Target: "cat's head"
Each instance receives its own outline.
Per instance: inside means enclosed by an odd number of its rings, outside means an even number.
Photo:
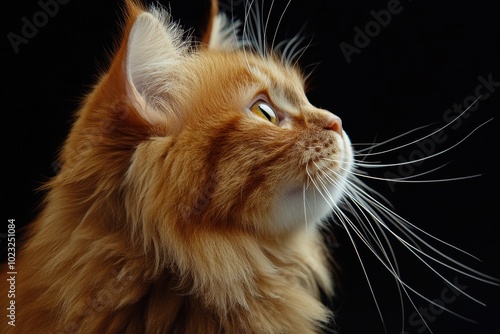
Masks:
[[[300,70],[271,53],[264,56],[250,50],[238,41],[236,27],[220,16],[213,19],[204,45],[197,45],[185,39],[181,30],[172,23],[165,12],[154,9],[144,13],[134,6],[130,10],[130,20],[124,39],[110,70],[90,96],[75,127],[92,126],[92,120],[115,122],[112,132],[104,135],[103,142],[92,149],[99,151],[105,145],[110,152],[115,145],[120,146],[123,158],[125,176],[120,189],[127,200],[127,209],[136,221],[147,222],[153,226],[174,225],[178,228],[217,228],[254,231],[269,234],[281,233],[316,224],[329,215],[342,193],[352,161],[350,142],[342,127],[340,118],[311,104],[305,94],[304,80]],[[112,175],[114,171],[101,168],[100,173]]]

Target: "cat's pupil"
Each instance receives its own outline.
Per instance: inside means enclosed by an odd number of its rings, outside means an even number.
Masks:
[[[250,112],[262,119],[272,123],[272,124],[277,125],[279,124],[279,121],[275,112],[271,106],[266,102],[261,100],[258,100],[251,105],[249,109]]]
[[[272,120],[276,118],[276,116],[274,112],[268,105],[264,104],[259,104],[258,108],[259,108],[262,113],[268,120],[272,122]]]

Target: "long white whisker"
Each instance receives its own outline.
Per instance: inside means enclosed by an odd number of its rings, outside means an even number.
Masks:
[[[289,0],[287,3],[287,4],[281,15],[276,28],[275,31],[272,41],[271,46],[271,50],[274,50],[275,41],[277,36],[278,31],[281,24],[284,16],[291,2],[291,0]]]
[[[264,30],[264,36],[267,36],[267,31],[270,18],[274,5],[275,0],[272,0],[272,1],[266,20]]]
[[[361,233],[351,222],[350,226],[358,235],[358,236],[372,252],[378,259],[381,263],[397,280],[401,285],[414,293],[421,298],[434,305],[458,317],[467,321],[474,322],[473,320],[465,317],[453,311],[448,309],[424,296],[411,287],[401,279],[395,271],[391,268],[389,266],[380,256],[380,255],[373,251],[369,244],[366,240],[361,234]],[[394,234],[390,229],[386,228],[390,233],[394,235]],[[383,227],[386,224],[382,224]],[[459,290],[456,286],[455,288]],[[370,213],[370,211],[367,212]]]
[[[408,146],[416,143],[432,136],[437,133],[438,133],[443,130],[449,126],[458,119],[464,114],[479,100],[481,96],[478,96],[474,102],[470,105],[461,113],[451,121],[440,128],[423,137],[422,137],[411,142],[394,148],[378,152],[364,154],[367,155],[377,155],[394,151]]]
[[[375,219],[401,242],[423,255],[448,268],[467,276],[488,284],[499,285],[498,280],[473,269],[450,257],[429,244],[402,224],[401,222],[407,222],[402,218],[381,204],[375,201],[371,203],[377,208],[384,212],[388,213],[394,219],[388,219],[393,223],[397,223],[411,234],[423,244],[433,251],[447,260],[457,265],[457,266],[467,270],[475,274],[475,275],[469,273],[441,261],[429,255],[421,250],[421,249],[410,244],[392,231],[382,220],[374,216],[372,217]],[[457,247],[447,243],[433,236],[434,239],[439,241],[446,245],[464,253],[465,254],[474,257],[473,256]],[[360,196],[364,197],[364,194],[360,193]]]
[[[366,279],[374,301],[380,317],[385,329],[385,322],[380,308],[367,272],[364,263],[361,258],[359,251],[353,238],[347,227],[346,223],[349,219],[336,205],[333,201],[329,201],[322,192],[313,179],[312,180],[316,186],[320,194],[323,198],[330,206],[335,214],[339,219],[347,232],[359,260]],[[318,180],[321,184],[321,188],[329,194],[329,192],[326,186],[322,180],[318,176]],[[368,248],[372,249],[367,241],[363,240],[368,247]],[[348,225],[352,226],[352,222]]]
[[[377,166],[380,167],[391,167],[404,165],[416,163],[418,162],[427,160],[443,154],[458,146],[459,145],[467,139],[475,132],[482,127],[494,119],[492,118],[491,118],[478,126],[474,129],[466,136],[462,139],[453,145],[443,150],[422,158],[412,160],[404,162],[387,164],[381,164]],[[358,166],[365,167],[374,167],[371,165],[358,164]]]
[[[378,148],[378,145],[374,145],[372,144],[371,146],[359,151],[366,151],[364,150],[368,149],[368,154],[360,154],[360,152],[354,151],[353,154],[353,158],[357,156],[361,156],[362,157],[361,162],[365,162],[370,155],[377,146]],[[394,137],[391,139],[385,141],[387,142],[391,142],[391,141],[396,139],[399,137],[404,136],[412,132],[411,130],[406,133],[399,136]],[[375,134],[373,142],[376,142],[377,138],[377,136],[379,135]],[[369,163],[371,162],[367,162],[365,163]],[[415,129],[414,129],[415,131],[417,130]]]
[[[431,333],[433,332],[428,326],[406,289],[407,288],[418,296],[434,304],[439,307],[440,305],[434,303],[429,299],[419,293],[410,287],[405,283],[401,279],[399,275],[383,261],[381,257],[374,251],[368,242],[362,234],[350,220],[343,213],[333,201],[332,202],[328,202],[334,212],[342,223],[355,249],[357,256],[360,261],[374,299],[376,304],[379,311],[379,314],[383,322],[383,318],[378,307],[378,304],[375,297],[365,269],[353,238],[347,227],[348,224],[361,240],[372,252],[379,260],[383,265],[393,276],[403,289],[413,307],[420,316],[422,320]],[[443,308],[448,312],[466,320],[470,320],[450,310]],[[338,214],[342,214],[343,218]]]
[[[352,200],[356,202],[369,213],[370,217],[377,218],[376,221],[383,221],[383,217],[390,221],[394,218],[387,214],[386,212],[382,211],[375,212],[367,209],[381,204],[374,199],[372,200],[366,198],[370,196],[364,190],[356,189],[352,187],[350,192],[352,197],[354,197]],[[418,243],[412,235],[415,235],[411,231],[407,231],[398,225],[396,223],[394,226],[407,240],[413,244],[415,248],[421,249]],[[364,197],[361,196],[360,192],[366,196]],[[381,218],[379,214],[383,216]],[[379,224],[376,225],[379,226]]]
[[[474,259],[479,260],[478,258],[467,252],[457,247],[438,238],[418,227],[412,224],[405,219],[377,201],[376,199],[371,196],[365,191],[351,181],[347,179],[346,182],[348,182],[352,187],[356,189],[359,196],[363,196],[364,199],[371,203],[374,208],[378,209],[380,213],[386,214],[390,222],[399,222],[394,227],[401,227],[416,238],[425,245],[429,247],[434,248],[429,245],[422,239],[407,227],[409,226],[419,231],[425,235],[437,241]],[[363,184],[360,180],[359,182]]]
[[[430,259],[450,269],[458,272],[464,275],[477,279],[476,277],[455,268],[439,260],[434,258],[417,248],[413,246],[393,232],[377,217],[373,216],[373,218],[378,222],[377,226],[381,226],[385,228],[412,253],[416,257],[444,281],[449,284],[453,286],[453,284],[440,273],[436,270],[414,251],[415,250]],[[481,305],[485,306],[485,304],[471,296],[466,293],[458,288],[457,289],[469,298],[474,301]],[[355,201],[362,201],[360,198]]]
[[[299,37],[299,33],[291,39],[286,42],[285,40],[286,44],[285,47],[282,52],[281,57],[281,61],[284,65],[286,63],[291,63],[291,56],[295,51],[304,38],[303,37]],[[280,42],[275,48],[275,50],[277,50],[281,47]]]
[[[378,237],[377,233],[374,231],[369,219],[364,215],[364,211],[366,211],[373,215],[373,213],[367,210],[366,205],[358,201],[353,197],[355,193],[351,194],[347,189],[344,193],[349,197],[351,197],[352,202],[357,206],[365,217],[367,222],[375,233],[376,237],[369,233],[378,244],[384,255],[384,257],[387,261],[387,265],[375,251],[369,242],[347,217],[342,213],[345,218],[345,220],[351,227],[358,236],[378,259],[381,261],[386,268],[392,274],[396,281],[401,303],[402,311],[402,317],[403,329],[404,327],[404,306],[402,293],[403,291],[416,311],[421,317],[428,329],[432,332],[423,318],[406,289],[406,285],[401,283],[400,275],[395,255],[389,241],[382,228],[377,224],[376,224],[383,235],[388,245],[393,256],[395,268],[392,264],[385,250],[382,246],[382,243]],[[338,183],[324,172],[322,173],[333,185],[342,189]],[[414,291],[412,291],[424,299],[426,298]],[[457,314],[456,315],[467,320],[470,320]],[[332,204],[338,209],[337,205],[334,203]],[[343,223],[345,229],[347,230],[347,226]],[[354,243],[353,238],[349,239]],[[324,190],[328,193],[328,188]],[[362,223],[362,218],[358,221]],[[446,310],[452,313],[452,311]]]
[[[411,177],[393,178],[385,178],[372,176],[351,171],[348,171],[350,174],[365,178],[370,179],[388,182],[409,183],[434,183],[447,182],[463,180],[479,177],[482,175],[478,174],[468,176],[464,176],[451,178],[436,179],[416,180],[409,180],[409,178],[412,178],[430,173],[432,171],[428,171]],[[345,171],[346,169],[341,168]]]
[[[371,203],[371,207],[376,208],[381,213],[398,229],[402,228],[415,237],[420,242],[439,255],[451,262],[479,276],[472,275],[472,277],[478,280],[489,284],[498,285],[499,280],[466,266],[441,252],[432,246],[408,228],[408,226],[414,227],[419,231],[439,242],[443,244],[475,259],[478,260],[476,257],[455,246],[448,243],[426,232],[410,223],[406,220],[375,200],[375,199],[348,179],[344,180],[356,190],[356,193],[367,201]],[[374,215],[373,211],[367,211],[392,234],[395,233],[387,227],[383,220]],[[429,256],[418,247],[412,247],[426,256]],[[417,243],[412,240],[413,245]],[[401,238],[399,236],[395,235],[397,238]],[[456,270],[460,270],[459,269],[452,267]],[[337,172],[333,171],[331,172],[335,173]]]
[[[375,148],[389,143],[393,141],[408,135],[412,133],[428,127],[436,123],[432,123],[430,124],[424,125],[405,132],[401,134],[384,141],[379,143],[370,143],[366,144],[356,143],[352,144],[353,146],[360,145],[371,145],[368,147],[363,149],[357,150],[356,155],[360,156],[371,155],[375,155],[373,154],[361,154],[361,152],[367,151],[371,151]]]
[[[374,230],[363,210],[358,211],[363,215],[364,219],[358,214],[357,210],[354,209],[349,202],[345,203],[352,209],[351,211],[356,218],[359,223],[360,221],[360,228],[362,228],[366,236],[370,236],[376,243],[379,249],[385,254],[385,250],[382,243],[378,237],[377,233]],[[329,183],[341,189],[344,194],[350,197],[351,195],[348,189],[340,186],[338,182],[336,181],[329,175],[323,170],[319,170],[323,177],[330,182]],[[365,221],[368,223],[373,233],[368,230],[363,223]],[[353,203],[359,208],[358,203],[354,202]],[[387,256],[386,257],[388,260]]]
[[[307,73],[304,78],[304,82],[309,82],[310,77],[311,77],[315,70],[316,70],[317,66],[319,66],[320,63],[318,61],[318,63],[307,65],[310,66],[314,65],[314,68]]]
[[[349,181],[354,183],[358,185],[360,189],[361,188],[364,189],[366,192],[371,194],[379,198],[384,202],[385,202],[385,205],[393,209],[395,209],[394,208],[390,201],[384,196],[379,192],[371,188],[363,182],[362,182],[360,178],[356,177],[351,177],[353,178],[349,178]],[[353,172],[355,171],[363,175],[368,175],[361,171],[356,170],[358,169],[353,168]],[[353,175],[352,173],[349,174]]]
[[[304,54],[310,47],[314,37],[314,35],[313,35],[307,45],[304,46],[298,50],[293,55],[292,53],[289,59],[289,62],[294,61],[294,66],[297,66],[298,64],[298,63]]]
[[[381,240],[370,222],[370,219],[366,215],[363,208],[366,208],[365,204],[361,206],[359,201],[351,199],[352,203],[358,208],[359,212],[363,215],[364,219],[361,218],[356,210],[351,205],[349,202],[346,202],[351,209],[351,211],[361,225],[364,226],[363,220],[367,222],[373,232],[374,233],[367,232],[367,235],[370,235],[376,242],[376,243],[383,253],[385,258],[391,267],[394,272],[400,277],[401,277],[399,268],[397,262],[396,256],[389,239],[386,234],[384,230],[377,224],[375,224],[382,235],[388,247],[391,254],[392,262],[390,260]],[[402,291],[403,288],[396,279],[396,286],[398,290],[401,305],[402,313],[402,323],[404,329],[404,303]],[[339,187],[338,183],[324,171],[322,171],[325,177],[335,186]],[[356,196],[347,189],[343,193],[349,197]]]
[[[245,46],[246,45],[250,44],[250,48],[253,48],[253,41],[249,35],[248,29],[247,28],[249,23],[250,8],[253,4],[254,0],[250,0],[252,1],[249,3],[245,2],[244,4],[245,8],[245,17],[243,25],[243,29],[242,33]],[[250,63],[248,58],[247,49],[246,47],[243,47],[243,51],[247,65],[248,68],[250,68]]]
[[[400,271],[397,263],[397,259],[395,253],[389,240],[384,230],[377,224],[375,224],[382,235],[389,249],[389,251],[393,260],[393,266],[384,248],[380,246],[384,255],[384,256],[391,267],[392,271],[396,273],[398,277],[401,277]],[[401,285],[395,277],[396,286],[398,293],[400,301],[401,309],[402,327],[404,333],[405,314],[404,307],[403,290],[409,299],[411,300],[411,298],[405,289],[405,287]],[[365,221],[367,222],[373,231],[376,236],[378,245],[383,245],[377,234],[374,230],[369,218],[366,215],[364,211],[365,206],[360,204],[358,201],[351,199],[351,202],[356,206],[363,216]],[[355,211],[354,216],[358,217],[358,221],[362,224],[363,221]],[[348,191],[345,193],[349,197],[355,196]],[[413,306],[416,305],[411,301]]]
[[[447,166],[451,162],[448,162],[441,165],[430,170],[413,175],[397,178],[377,178],[369,175],[363,171],[357,171],[341,168],[343,170],[351,174],[367,178],[391,182],[395,180],[405,180],[415,178],[432,173]],[[343,160],[325,158],[325,160],[336,162],[343,162]],[[465,178],[469,178],[481,176],[480,173],[476,175],[462,177]],[[434,182],[439,182],[441,179],[430,180]],[[354,161],[355,166],[358,166],[356,158]],[[369,167],[377,168],[379,166],[374,165]],[[375,163],[376,162],[370,162]],[[447,179],[442,179],[445,180]]]

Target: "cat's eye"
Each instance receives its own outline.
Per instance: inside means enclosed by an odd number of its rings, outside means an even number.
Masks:
[[[278,125],[279,121],[278,117],[274,110],[273,109],[269,104],[262,100],[258,100],[250,107],[250,111],[257,116],[276,125]]]

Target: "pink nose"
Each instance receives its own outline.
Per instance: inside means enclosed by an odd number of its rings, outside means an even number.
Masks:
[[[336,132],[341,135],[342,135],[342,123],[341,118],[333,114],[330,114],[325,123],[324,128],[327,130],[331,130]]]

